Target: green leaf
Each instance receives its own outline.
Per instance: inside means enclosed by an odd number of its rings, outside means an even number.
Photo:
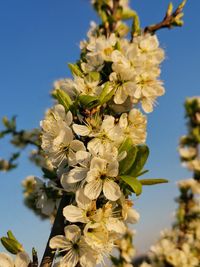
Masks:
[[[144,174],[149,172],[149,170],[143,170],[145,171],[141,171],[137,176],[138,177],[143,175]]]
[[[13,237],[12,238],[2,237],[1,240],[2,245],[4,246],[6,250],[13,254],[16,254],[20,252],[21,251],[23,251],[23,247],[16,239],[12,239]]]
[[[129,174],[129,171],[135,161],[137,153],[138,150],[136,146],[133,145],[131,139],[129,138],[127,138],[124,143],[120,146],[119,150],[119,154],[125,151],[127,154],[125,158],[121,161],[119,163],[119,173],[122,174]]]
[[[106,83],[105,84],[105,85],[99,97],[99,100],[102,105],[107,102],[111,99],[115,92],[115,88],[110,90],[110,83],[108,82]]]
[[[138,181],[143,185],[152,185],[164,183],[168,183],[168,180],[164,179],[142,179]]]
[[[94,96],[86,95],[80,95],[79,98],[79,100],[83,106],[88,108],[92,108],[98,105],[99,105],[99,98]]]
[[[121,175],[120,177],[124,182],[130,186],[137,196],[141,194],[142,192],[142,184],[134,177],[126,175]]]
[[[86,79],[90,82],[93,82],[101,80],[100,79],[100,73],[98,72],[91,72],[87,75]]]
[[[173,4],[171,1],[168,6],[168,8],[166,14],[167,16],[171,16],[173,11]]]
[[[133,20],[131,34],[131,36],[135,36],[140,35],[141,32],[140,23],[139,17],[135,11],[134,10]]]
[[[57,89],[53,91],[52,95],[56,100],[57,98],[58,102],[64,106],[66,111],[68,111],[72,105],[73,103],[70,97],[67,93],[60,89]]]
[[[8,238],[14,240],[18,242],[11,230],[10,229],[7,233]]]
[[[129,8],[127,8],[123,10],[122,15],[122,20],[126,20],[134,18],[135,14],[135,11]]]
[[[80,69],[78,65],[76,64],[74,64],[68,63],[68,66],[73,76],[83,77],[83,74]]]
[[[9,120],[6,116],[2,118],[2,122],[4,125],[8,130],[12,131],[16,130],[16,116],[14,116]]]
[[[129,175],[134,176],[132,177],[137,177],[141,172],[146,162],[149,155],[149,148],[145,145],[140,145],[142,146],[137,146],[138,151],[136,157],[136,158],[133,165],[132,166],[129,172]]]
[[[186,4],[187,0],[183,0],[179,6],[177,7],[182,10]]]

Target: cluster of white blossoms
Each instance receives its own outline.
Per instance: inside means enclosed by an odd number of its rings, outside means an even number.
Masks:
[[[24,252],[19,252],[14,259],[9,255],[6,253],[0,253],[0,267],[27,267],[31,261],[27,253],[23,251]]]
[[[137,186],[142,187],[137,177],[142,170],[144,163],[139,170],[133,163],[142,156],[142,150],[145,146],[147,118],[140,110],[140,103],[145,112],[151,112],[157,97],[164,93],[163,83],[159,80],[160,70],[159,66],[164,58],[164,54],[155,35],[143,34],[134,38],[132,42],[113,33],[108,36],[102,35],[97,26],[93,24],[88,36],[88,40],[81,43],[81,60],[76,64],[69,64],[73,75],[73,79],[65,79],[56,82],[53,94],[59,103],[47,111],[45,119],[41,122],[42,132],[42,147],[48,159],[56,170],[60,185],[64,191],[73,195],[71,203],[63,209],[63,214],[66,220],[65,235],[54,236],[50,242],[50,247],[66,253],[60,261],[61,266],[75,267],[78,262],[81,266],[94,266],[103,261],[104,256],[111,253],[117,242],[127,231],[126,223],[136,223],[140,216],[133,208],[133,204],[129,198],[131,191],[138,195]]]
[[[147,172],[144,168],[149,152],[146,142],[147,117],[144,113],[152,112],[159,96],[163,95],[165,91],[160,76],[160,65],[164,59],[164,50],[159,47],[159,42],[155,33],[154,25],[149,28],[141,29],[137,13],[129,7],[128,0],[92,0],[92,4],[102,20],[100,25],[92,23],[86,39],[80,43],[81,55],[76,64],[68,64],[74,78],[56,81],[52,95],[56,100],[55,105],[46,112],[45,118],[41,123],[41,151],[31,156],[43,170],[43,177],[51,181],[46,183],[36,177],[29,177],[23,182],[25,197],[25,203],[34,210],[39,209],[38,213],[50,217],[55,217],[54,225],[52,229],[51,238],[43,257],[41,266],[46,266],[45,261],[53,260],[56,255],[55,266],[64,267],[91,267],[104,263],[104,258],[110,256],[114,248],[119,248],[120,258],[111,258],[115,266],[132,267],[131,261],[134,251],[132,244],[132,235],[127,226],[138,222],[139,214],[133,207],[133,202],[130,198],[133,192],[136,196],[141,194],[143,185],[150,185],[167,182],[163,179],[138,179],[141,175]],[[184,0],[173,13],[172,3],[168,8],[164,21],[156,25],[157,29],[182,25],[182,10],[186,2]],[[9,234],[4,245],[9,252],[9,245],[16,242]],[[128,19],[132,19],[132,28],[123,22]],[[14,255],[20,251],[16,248]],[[5,257],[0,255],[0,260]]]
[[[192,170],[194,175],[193,178],[182,180],[177,183],[180,191],[180,195],[176,200],[179,205],[176,214],[177,219],[172,230],[163,232],[161,238],[157,243],[157,244],[151,247],[149,255],[151,263],[152,264],[144,263],[140,267],[199,267],[200,265],[200,173],[199,164],[200,160],[199,156],[200,134],[200,97],[194,97],[186,100],[185,106],[186,112],[188,130],[188,134],[182,137],[181,136],[179,150],[182,163],[190,170]]]
[[[199,151],[200,135],[200,131],[199,127],[200,123],[200,97],[195,97],[187,99],[185,106],[189,116],[191,117],[191,123],[190,128],[191,126],[191,131],[190,135],[186,135],[181,137],[179,151],[183,165],[193,172],[195,172],[199,173],[200,171],[200,158]]]

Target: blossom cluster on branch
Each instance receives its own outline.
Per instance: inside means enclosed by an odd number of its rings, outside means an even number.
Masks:
[[[181,160],[184,166],[193,172],[193,178],[182,180],[178,182],[180,194],[176,201],[179,205],[176,214],[176,221],[172,229],[162,233],[162,236],[158,243],[151,247],[150,256],[151,264],[143,263],[141,267],[186,267],[200,267],[200,156],[199,152],[200,138],[200,96],[186,99],[185,106],[188,130],[188,134],[180,138],[180,142],[179,151]]]
[[[131,262],[134,251],[132,244],[132,234],[128,229],[128,224],[137,223],[140,214],[133,208],[133,202],[130,198],[133,193],[137,196],[141,195],[143,185],[150,185],[168,182],[164,179],[140,179],[139,177],[147,172],[144,168],[149,152],[146,142],[147,113],[152,112],[158,97],[163,95],[165,91],[160,76],[160,65],[164,58],[164,51],[160,47],[155,31],[141,29],[137,13],[129,7],[127,0],[93,0],[92,4],[103,22],[99,25],[92,23],[86,39],[80,43],[80,59],[74,64],[68,64],[74,78],[60,80],[55,82],[52,95],[55,100],[55,105],[47,111],[44,119],[41,123],[41,146],[33,159],[43,168],[45,178],[48,178],[48,182],[30,175],[23,183],[26,202],[33,210],[40,209],[40,213],[54,220],[52,232],[40,266],[51,266],[54,259],[54,266],[65,267],[73,267],[77,266],[88,267],[103,263],[111,254],[114,248],[118,248],[120,254],[118,258],[113,256],[112,261],[115,266],[132,266]],[[17,254],[16,259],[24,252],[18,242],[11,234],[1,240],[6,249],[12,253]],[[175,13],[172,13],[172,5],[168,8],[167,13],[179,20],[185,1],[182,2]],[[38,265],[34,251],[32,260],[24,258],[24,266],[34,267]],[[128,19],[133,21],[131,28],[123,22]],[[5,254],[0,254],[0,265],[5,260]],[[18,267],[17,263],[4,265]],[[180,26],[173,23],[170,26]]]

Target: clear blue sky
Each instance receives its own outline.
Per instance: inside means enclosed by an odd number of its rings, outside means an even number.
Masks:
[[[88,0],[10,0],[0,1],[0,118],[4,115],[10,116],[14,114],[18,115],[18,124],[19,128],[31,129],[39,126],[39,122],[43,117],[44,111],[53,104],[48,94],[55,79],[70,76],[67,67],[67,62],[73,62],[79,57],[79,41],[85,37],[91,20],[96,20],[96,16],[90,5]],[[135,200],[135,206],[141,214],[141,219],[137,227],[136,244],[139,252],[145,251],[148,247],[158,236],[161,229],[168,227],[173,219],[173,212],[175,208],[174,198],[177,194],[175,183],[178,179],[190,177],[188,172],[180,166],[177,150],[178,139],[185,131],[183,104],[185,97],[189,96],[200,95],[200,38],[199,34],[200,24],[199,14],[200,2],[196,0],[189,0],[185,10],[185,26],[170,31],[166,30],[159,32],[159,38],[162,46],[166,51],[166,60],[162,67],[162,78],[165,83],[166,95],[159,99],[159,104],[153,113],[149,116],[148,137],[148,142],[151,152],[148,162],[149,177],[164,177],[170,180],[170,184],[146,188],[140,199]],[[23,204],[22,190],[20,186],[21,180],[29,174],[40,175],[40,171],[36,169],[26,160],[26,150],[21,158],[19,168],[7,174],[0,174],[0,237],[11,228],[29,252],[32,246],[36,247],[41,255],[50,230],[49,222],[42,221],[33,215]],[[142,27],[162,19],[168,3],[168,0],[132,0],[132,4],[141,16]],[[0,156],[7,156],[11,150],[7,142],[0,142]],[[174,0],[175,5],[180,1]]]

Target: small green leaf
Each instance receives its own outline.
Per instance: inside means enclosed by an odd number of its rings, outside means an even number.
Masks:
[[[168,8],[166,14],[167,16],[171,16],[173,11],[173,4],[171,1],[168,6]]]
[[[58,102],[64,106],[66,111],[68,111],[72,105],[73,103],[70,97],[67,93],[60,89],[57,89],[53,91],[52,95],[56,100],[57,98]]]
[[[133,164],[134,164],[137,154],[138,149],[137,148],[136,146],[133,146],[131,139],[127,139],[124,144],[122,144],[121,148],[120,146],[119,153],[126,151],[127,154],[125,158],[121,161],[120,160],[119,167],[119,173],[122,174],[129,174],[129,171]]]
[[[133,10],[129,8],[127,8],[123,10],[122,15],[122,20],[128,20],[134,18],[136,12]]]
[[[80,95],[79,98],[80,103],[85,107],[90,108],[92,108],[98,105],[99,105],[99,98],[94,96],[86,95]]]
[[[7,233],[8,238],[14,240],[18,242],[11,230],[10,229]]]
[[[186,4],[187,0],[183,0],[179,6],[178,7],[179,9],[183,9]]]
[[[143,170],[145,171],[141,171],[137,176],[138,177],[143,175],[144,174],[149,172],[149,170]]]
[[[136,157],[135,161],[131,168],[129,172],[129,176],[130,175],[134,177],[137,177],[141,172],[146,162],[149,155],[149,148],[145,145],[140,145],[142,146],[137,146],[138,151]]]
[[[73,76],[83,77],[83,74],[80,69],[78,65],[76,64],[74,64],[68,63],[68,66]]]
[[[14,116],[9,120],[6,116],[2,118],[2,122],[4,125],[8,130],[13,131],[16,129],[16,116]]]
[[[111,99],[115,92],[115,88],[113,89],[111,89],[110,84],[108,81],[106,84],[105,82],[105,85],[99,97],[99,100],[102,105],[107,102]]]
[[[134,177],[126,175],[121,175],[120,177],[124,182],[130,186],[137,196],[141,194],[142,192],[142,184]]]
[[[141,33],[140,22],[139,17],[136,12],[134,12],[133,21],[132,25],[131,36],[137,36]]]
[[[100,79],[100,73],[98,72],[90,72],[86,77],[86,78],[89,82],[93,82],[101,80]]]
[[[4,246],[6,250],[13,254],[16,254],[20,252],[21,251],[23,251],[23,246],[15,239],[4,237],[2,237],[1,240],[2,245]]]
[[[164,183],[168,183],[168,180],[164,179],[142,179],[138,181],[143,185],[152,185]]]

